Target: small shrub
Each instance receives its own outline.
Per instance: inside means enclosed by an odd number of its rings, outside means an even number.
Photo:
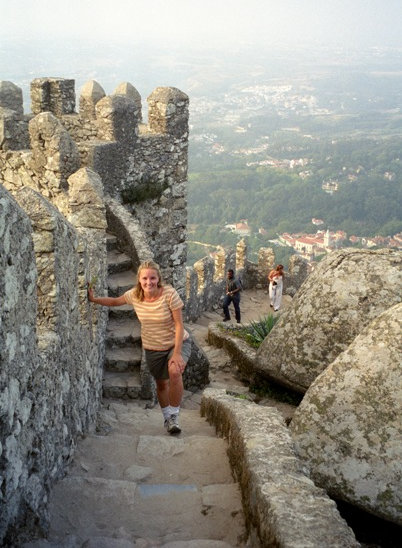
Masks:
[[[252,321],[248,326],[230,328],[230,333],[235,336],[244,340],[253,348],[259,348],[263,341],[272,329],[280,317],[271,315],[273,314],[268,314],[267,316],[263,317],[256,321]]]
[[[257,321],[252,321],[249,326],[246,327],[246,339],[254,346],[258,348],[266,337],[270,332],[278,320],[279,316],[274,316],[270,314],[262,318]]]

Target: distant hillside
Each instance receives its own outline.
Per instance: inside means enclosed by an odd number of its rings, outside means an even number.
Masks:
[[[279,170],[258,167],[254,168],[197,173],[191,173],[189,179],[189,193],[188,220],[190,224],[205,225],[222,225],[245,218],[255,231],[260,227],[265,228],[271,238],[283,232],[312,231],[311,218],[317,217],[325,220],[326,227],[343,230],[350,234],[372,236],[377,234],[385,236],[402,231],[401,207],[402,195],[401,174],[395,175],[391,181],[372,173],[360,180],[341,185],[338,191],[331,196],[321,189],[321,180],[303,180],[296,174]]]

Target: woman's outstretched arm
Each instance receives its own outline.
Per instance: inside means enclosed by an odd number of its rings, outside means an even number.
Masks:
[[[88,300],[91,302],[105,306],[111,307],[116,306],[121,306],[127,304],[124,295],[115,298],[113,297],[95,297],[93,293],[93,289],[88,285]]]

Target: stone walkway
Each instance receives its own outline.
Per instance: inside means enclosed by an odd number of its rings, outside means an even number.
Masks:
[[[198,402],[188,397],[187,406],[181,414],[182,434],[176,437],[170,436],[163,430],[162,417],[159,409],[145,409],[143,403],[133,401],[121,402],[114,400],[105,401],[100,416],[100,424],[97,434],[89,436],[79,443],[74,461],[65,478],[55,486],[50,501],[51,525],[48,543],[36,543],[31,546],[89,547],[168,547],[191,546],[199,548],[210,546],[245,546],[245,534],[239,489],[233,479],[226,455],[226,441],[215,436],[215,431],[198,413]]]
[[[100,548],[159,547],[170,548],[245,547],[247,542],[239,488],[233,477],[228,461],[226,441],[215,434],[215,429],[200,416],[201,393],[185,392],[181,415],[182,433],[178,436],[170,436],[165,432],[160,408],[147,409],[147,401],[104,399],[100,413],[96,432],[79,442],[73,463],[69,467],[66,477],[53,488],[50,500],[50,530],[48,539],[25,544],[24,548],[58,547],[63,548],[93,547]],[[220,314],[211,311],[190,326],[193,335],[211,360],[211,386],[220,387],[241,386],[230,372],[230,361],[224,351],[209,346],[205,340],[208,322],[221,320]],[[243,293],[244,321],[260,317],[259,308],[267,298],[264,291]]]

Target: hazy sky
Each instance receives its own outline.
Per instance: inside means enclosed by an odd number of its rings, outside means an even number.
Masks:
[[[354,47],[388,45],[402,47],[402,0],[184,0],[14,0],[0,0],[1,33],[0,40],[14,36],[28,38],[39,37],[81,39],[92,38],[105,44],[121,39],[133,43],[153,41],[157,45],[171,45],[184,46],[188,44],[213,46],[223,44],[264,44],[268,46],[304,43],[339,44]]]

